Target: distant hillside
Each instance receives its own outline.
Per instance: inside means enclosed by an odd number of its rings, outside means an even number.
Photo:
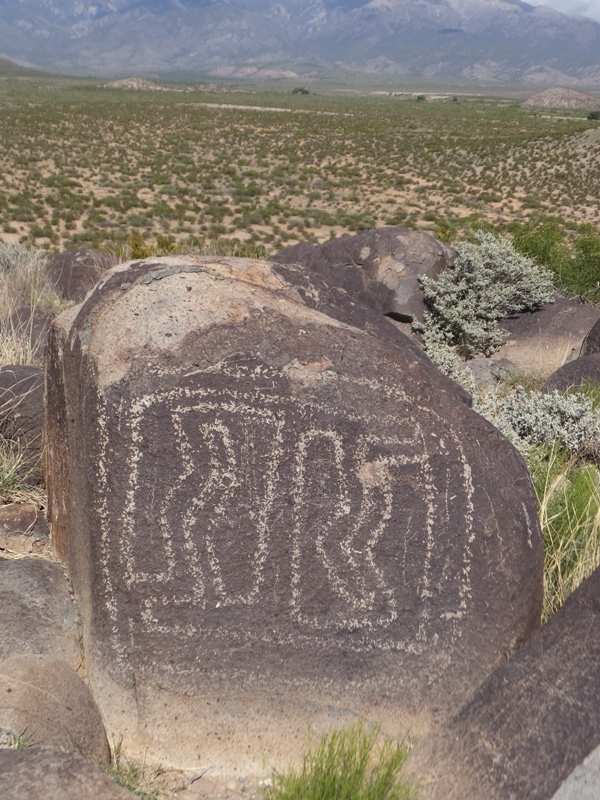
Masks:
[[[567,16],[547,6],[533,6],[519,0],[296,0],[98,0],[91,4],[74,0],[21,0],[0,5],[0,52],[47,69],[112,74],[146,74],[170,71],[208,73],[241,77],[256,75],[304,80],[328,72],[365,72],[377,75],[485,82],[520,82],[530,85],[600,86],[600,24],[581,16]]]
[[[31,77],[43,75],[43,72],[30,68],[24,67],[7,58],[0,56],[0,78],[7,77]]]
[[[538,93],[531,97],[520,106],[523,108],[539,108],[543,109],[595,111],[600,110],[600,99],[591,95],[570,89],[566,89],[557,87],[554,87]]]

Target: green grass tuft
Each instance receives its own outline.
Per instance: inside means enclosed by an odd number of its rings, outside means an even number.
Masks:
[[[559,609],[566,599],[600,564],[600,471],[597,465],[586,460],[571,457],[556,444],[552,446],[542,445],[533,448],[526,458],[537,494],[545,551],[543,620],[545,621]]]
[[[300,769],[291,768],[283,773],[276,773],[270,786],[264,790],[264,800],[409,800],[415,796],[412,788],[401,782],[401,773],[407,757],[406,749],[390,739],[382,736],[379,728],[367,729],[362,722],[349,728],[334,732],[322,738],[316,747],[307,754]]]

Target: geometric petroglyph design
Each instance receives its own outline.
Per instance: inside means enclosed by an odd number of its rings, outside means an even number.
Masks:
[[[206,634],[281,642],[293,640],[334,645],[341,634],[348,634],[344,646],[421,651],[429,639],[433,613],[449,638],[455,639],[469,610],[473,534],[471,474],[459,441],[448,431],[443,438],[432,433],[432,412],[422,408],[414,419],[389,417],[388,433],[374,435],[366,417],[256,388],[202,386],[202,375],[195,385],[140,396],[118,408],[118,440],[109,440],[106,408],[98,414],[100,438],[98,512],[100,519],[102,576],[106,610],[116,639],[122,638],[127,625],[139,634],[166,634],[188,640]],[[116,463],[126,464],[129,482],[119,490],[110,481]],[[451,520],[460,518],[461,538],[442,548]],[[412,630],[406,630],[407,613],[413,619]]]

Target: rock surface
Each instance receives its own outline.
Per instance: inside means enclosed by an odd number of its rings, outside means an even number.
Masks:
[[[320,245],[302,243],[277,253],[270,261],[285,264],[299,264],[322,276],[329,285],[341,287],[353,298],[365,303],[384,314],[393,314],[399,322],[410,322],[416,318],[421,320],[425,309],[418,280],[420,276],[437,277],[442,270],[454,263],[456,253],[451,247],[438,241],[428,233],[400,227],[385,227],[351,236],[337,238]]]
[[[582,357],[595,354],[600,353],[600,318],[591,329],[585,338],[581,348],[580,357]]]
[[[577,766],[564,782],[556,793],[552,796],[552,800],[597,800],[599,795],[600,785],[600,745],[594,751],[587,756],[581,764]]]
[[[542,550],[533,489],[521,458],[495,428],[469,409],[469,395],[435,369],[416,345],[376,312],[300,268],[243,259],[176,256],[123,264],[108,272],[84,304],[61,315],[52,328],[46,374],[48,487],[53,539],[68,568],[81,607],[91,687],[116,738],[124,734],[126,746],[176,764],[210,764],[230,774],[260,774],[268,764],[280,767],[304,751],[309,723],[315,734],[365,715],[394,729],[424,728],[457,706],[491,669],[538,627],[541,607]]]
[[[49,277],[58,292],[70,300],[79,301],[83,300],[88,291],[96,284],[105,271],[115,265],[116,261],[114,257],[104,252],[87,248],[80,248],[73,250],[69,250],[57,255],[48,262],[46,269]]]
[[[556,615],[509,660],[486,681],[457,715],[445,722],[415,747],[410,757],[411,773],[420,779],[420,800],[549,800],[576,767],[600,742],[600,570],[597,570],[566,602]]]
[[[545,391],[551,391],[555,389],[562,391],[572,388],[577,388],[588,382],[596,383],[600,384],[600,352],[581,357],[564,365],[557,370],[549,377],[544,386]]]
[[[0,549],[13,554],[50,554],[49,539],[49,529],[48,524],[41,511],[33,504],[13,503],[0,507]]]
[[[78,754],[47,746],[40,746],[21,749],[0,749],[0,797],[4,800],[133,800],[136,796],[114,783],[94,765]]]
[[[103,724],[98,710],[87,686],[68,663],[62,660],[46,656],[26,654],[13,656],[0,662],[0,730],[9,731],[17,736],[24,732],[28,744],[57,746],[65,750],[74,751],[96,763],[106,765],[109,761],[109,751]]]
[[[537,370],[549,374],[564,364],[578,356],[583,342],[592,327],[600,318],[600,309],[571,301],[558,296],[555,302],[535,312],[528,312],[501,321],[500,326],[510,334],[506,342],[494,355],[494,359],[507,358],[519,368],[525,370]]]
[[[81,663],[79,641],[78,618],[67,586],[63,568],[60,564],[33,557],[13,559],[0,558],[0,647],[0,660],[16,654],[33,653],[50,655],[64,660],[77,670]]]

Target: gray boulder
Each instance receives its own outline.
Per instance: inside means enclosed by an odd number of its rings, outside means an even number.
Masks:
[[[544,391],[550,391],[554,390],[565,391],[572,388],[576,389],[588,382],[600,384],[600,352],[580,357],[564,365],[557,370],[549,377],[544,386]]]
[[[587,334],[581,346],[580,356],[582,357],[600,353],[600,318]]]
[[[550,800],[569,775],[600,742],[600,570],[596,570],[567,601],[551,620],[479,688],[464,707],[416,746],[410,757],[410,772],[421,783],[418,800]]]
[[[15,654],[43,654],[63,659],[76,669],[82,664],[79,640],[78,617],[65,580],[64,570],[60,564],[39,558],[9,559],[0,558],[0,638],[0,659],[5,659]]]
[[[425,729],[464,701],[472,688],[539,626],[543,556],[533,488],[521,457],[498,431],[469,408],[470,396],[438,372],[415,344],[380,315],[301,267],[242,259],[176,256],[122,264],[107,273],[85,303],[56,319],[51,333],[46,372],[46,454],[52,535],[80,601],[91,687],[116,737],[123,735],[128,747],[178,764],[213,763],[225,771],[263,772],[265,752],[274,766],[282,766],[304,749],[309,724],[316,734],[362,714],[397,731],[399,726]]]
[[[525,312],[509,319],[502,320],[500,326],[509,333],[508,339],[492,358],[497,359],[506,358],[514,363],[517,368],[524,370],[536,370],[548,374],[578,356],[584,339],[592,327],[600,318],[600,310],[562,297],[557,297],[554,303],[534,312]]]
[[[425,309],[418,278],[422,276],[437,277],[441,271],[454,263],[457,254],[451,247],[438,241],[428,233],[400,227],[385,227],[351,236],[337,238],[320,245],[302,243],[272,255],[271,261],[284,264],[299,264],[322,276],[329,285],[342,288],[352,297],[401,322],[408,322],[422,318]]]
[[[42,655],[25,654],[13,656],[0,662],[0,730],[7,731],[15,736],[24,735],[28,744],[45,744],[76,752],[96,763],[106,765],[109,761],[109,750],[101,717],[89,689],[68,663],[62,660]]]
[[[68,250],[55,256],[46,264],[46,270],[49,278],[57,291],[65,297],[76,302],[83,300],[88,291],[94,287],[103,273],[115,265],[116,260],[113,256],[98,250],[86,248],[80,248],[73,250]]]
[[[51,746],[38,746],[21,749],[0,749],[0,797],[4,800],[133,800],[137,796],[122,788],[112,781],[97,767],[77,753],[69,752]]]

